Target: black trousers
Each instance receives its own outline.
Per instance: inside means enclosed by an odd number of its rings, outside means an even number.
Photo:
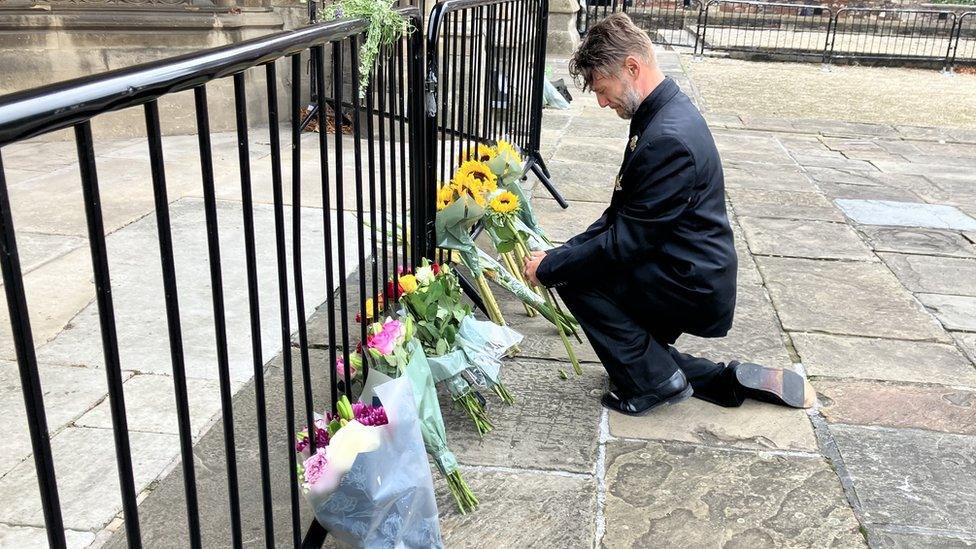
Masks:
[[[577,320],[605,368],[619,396],[625,397],[647,393],[680,369],[694,389],[694,396],[722,406],[733,407],[742,405],[743,397],[733,369],[726,365],[679,352],[672,345],[683,332],[680,323],[673,320],[677,315],[669,313],[664,303],[637,311],[623,293],[600,287],[568,285],[558,288],[558,293]]]

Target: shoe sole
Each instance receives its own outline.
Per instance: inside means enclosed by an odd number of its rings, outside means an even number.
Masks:
[[[810,408],[816,403],[816,393],[812,386],[805,377],[791,370],[778,368],[772,368],[750,363],[741,363],[736,368],[736,376],[739,383],[744,387],[765,393],[784,405],[796,408]]]
[[[628,412],[606,406],[601,402],[601,405],[609,410],[630,416],[638,417],[646,415],[658,408],[665,405],[672,405],[677,404],[691,397],[694,392],[692,386],[688,385],[685,389],[669,398],[651,406],[648,408],[640,412]]]

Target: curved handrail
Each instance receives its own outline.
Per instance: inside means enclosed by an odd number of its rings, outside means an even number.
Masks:
[[[99,114],[139,105],[171,93],[186,90],[301,51],[310,47],[356,35],[366,30],[368,23],[365,19],[341,19],[240,42],[180,56],[119,69],[0,96],[0,146],[71,126]],[[406,17],[419,21],[421,13],[419,7],[406,7],[396,10]]]

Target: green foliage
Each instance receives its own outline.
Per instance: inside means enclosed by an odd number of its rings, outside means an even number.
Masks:
[[[359,96],[364,97],[377,58],[384,47],[392,45],[398,40],[409,35],[416,30],[406,19],[393,8],[395,0],[340,0],[323,8],[322,12],[324,19],[353,18],[366,18],[369,22],[366,38],[360,53]]]

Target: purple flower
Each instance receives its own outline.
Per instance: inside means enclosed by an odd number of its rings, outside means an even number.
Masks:
[[[316,448],[322,448],[329,444],[330,437],[326,428],[328,423],[320,419],[315,421]],[[309,430],[307,426],[300,434],[302,438],[296,442],[296,452],[300,453],[306,450],[309,446],[310,440],[308,434]]]

